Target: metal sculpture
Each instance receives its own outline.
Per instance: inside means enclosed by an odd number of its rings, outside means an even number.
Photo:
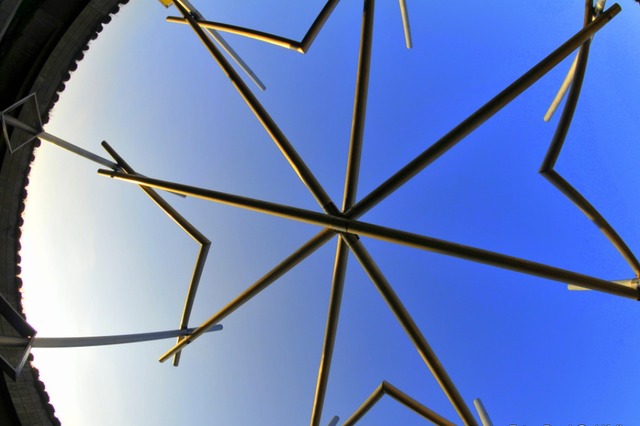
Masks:
[[[636,300],[640,298],[639,281],[640,263],[622,239],[595,208],[563,178],[554,169],[575,109],[583,80],[591,40],[596,32],[609,22],[621,9],[617,4],[604,11],[604,0],[586,0],[584,27],[554,51],[363,198],[356,200],[367,100],[375,0],[364,0],[358,66],[347,167],[342,205],[338,208],[274,120],[216,46],[215,41],[233,57],[259,88],[264,89],[263,84],[222,38],[218,32],[238,34],[305,54],[340,0],[328,0],[302,40],[298,41],[242,27],[206,20],[198,10],[186,0],[174,0],[174,4],[182,16],[166,18],[170,22],[189,25],[237,90],[322,209],[322,213],[187,185],[146,177],[137,173],[107,144],[102,143],[116,163],[85,152],[73,151],[108,167],[98,172],[102,175],[137,184],[201,246],[186,302],[177,343],[159,358],[162,363],[172,357],[176,366],[182,350],[262,291],[320,247],[337,235],[337,242],[331,292],[313,406],[309,423],[319,426],[326,395],[346,271],[348,253],[352,252],[383,298],[439,384],[464,424],[475,425],[477,421],[425,337],[360,239],[365,236],[549,279],[579,288],[595,290]],[[526,90],[578,48],[579,53],[546,118],[552,114],[569,86],[568,100],[540,172],[595,223],[631,266],[636,276],[623,282],[605,280],[552,266],[482,249],[360,221],[360,217],[443,155]],[[324,229],[264,275],[228,304],[195,329],[188,329],[188,321],[210,242],[165,202],[152,188],[163,190],[317,225]],[[383,382],[344,424],[354,424],[386,393],[435,424],[454,424],[387,382]],[[7,112],[3,116],[3,125],[11,125],[43,139],[62,145],[40,129],[21,122]],[[405,1],[399,0],[406,46],[412,47],[408,13]],[[489,416],[477,399],[475,405],[483,424],[490,424]],[[338,424],[335,416],[330,424]]]
[[[575,286],[604,292],[637,300],[639,296],[638,285],[638,262],[623,241],[588,202],[552,169],[560,152],[579,93],[591,37],[620,11],[618,4],[603,12],[604,2],[600,1],[594,6],[591,0],[586,0],[584,28],[382,184],[357,203],[355,197],[359,171],[368,86],[374,5],[374,0],[365,0],[364,5],[357,78],[347,170],[342,208],[338,209],[284,134],[204,31],[210,29],[242,35],[300,52],[304,54],[338,2],[329,0],[301,42],[245,28],[206,20],[188,1],[177,0],[173,3],[182,14],[182,18],[170,17],[168,21],[189,25],[228,77],[323,210],[319,213],[196,187],[102,169],[101,174],[141,185],[167,190],[212,201],[318,225],[324,229],[230,303],[211,317],[162,356],[159,361],[165,361],[237,309],[334,236],[338,236],[332,286],[323,348],[311,418],[311,425],[319,425],[330,370],[343,288],[348,251],[352,252],[374,284],[420,354],[465,424],[476,424],[475,418],[419,329],[385,277],[358,237],[366,236],[543,277]],[[502,254],[362,222],[357,219],[449,150],[523,92],[570,54],[580,47],[574,76],[570,76],[572,87],[566,108],[540,173],[546,177],[591,218],[633,267],[636,277],[624,283],[608,281]],[[345,424],[352,424],[384,394],[388,393],[414,409],[420,404],[384,381],[379,388]],[[407,9],[405,3],[400,1],[407,47],[411,46]],[[438,424],[451,424],[434,412],[429,419]],[[488,417],[478,402],[477,408],[486,424]],[[424,406],[423,415],[431,411]]]

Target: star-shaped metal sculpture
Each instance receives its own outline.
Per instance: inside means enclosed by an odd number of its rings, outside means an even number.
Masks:
[[[584,73],[590,41],[594,34],[621,10],[617,4],[603,12],[604,2],[598,1],[595,8],[591,0],[586,0],[584,28],[566,42],[366,196],[357,202],[356,197],[366,109],[374,10],[374,0],[364,0],[360,48],[348,161],[342,206],[338,208],[273,119],[211,40],[204,28],[243,35],[305,53],[339,1],[329,0],[301,42],[249,29],[205,20],[188,1],[176,0],[175,4],[183,18],[167,18],[170,22],[188,23],[238,91],[325,213],[321,213],[196,187],[120,172],[101,170],[101,174],[141,185],[170,191],[321,226],[323,230],[251,286],[234,300],[211,317],[162,356],[159,361],[165,361],[259,293],[333,237],[338,236],[331,292],[325,334],[311,419],[311,425],[319,425],[329,376],[349,250],[353,253],[395,316],[465,424],[477,424],[474,416],[420,330],[359,238],[366,236],[474,261],[637,300],[638,296],[637,278],[640,268],[635,257],[614,230],[595,209],[553,169],[572,118]],[[626,283],[607,281],[575,272],[502,254],[359,221],[360,217],[449,150],[523,92],[579,47],[580,48],[571,93],[541,172],[591,218],[622,254],[637,275]],[[345,424],[353,424],[386,392],[425,417],[439,424],[452,424],[388,383],[383,383]],[[406,44],[411,45],[406,4],[401,1]],[[481,416],[486,415],[477,403]]]
[[[374,17],[374,0],[364,0],[358,65],[347,166],[342,204],[339,209],[274,120],[216,46],[214,40],[226,51],[262,90],[265,86],[216,31],[239,34],[303,53],[307,51],[340,0],[328,0],[302,40],[298,41],[254,30],[206,20],[187,0],[174,0],[174,4],[183,16],[167,20],[189,25],[223,70],[319,205],[322,213],[187,185],[141,176],[104,141],[103,145],[115,162],[107,160],[44,132],[40,124],[26,123],[12,115],[23,103],[16,104],[2,113],[3,133],[9,139],[7,125],[22,131],[23,138],[14,147],[14,151],[37,136],[109,168],[98,173],[137,184],[201,246],[192,277],[179,330],[167,333],[178,337],[178,343],[159,358],[163,362],[172,357],[177,366],[181,351],[204,333],[213,329],[224,319],[334,237],[338,236],[325,332],[310,423],[315,426],[320,424],[333,355],[349,251],[354,255],[383,298],[464,423],[475,426],[477,421],[418,326],[359,238],[364,236],[469,260],[565,283],[576,288],[596,290],[637,300],[640,263],[615,230],[593,206],[554,169],[573,117],[585,72],[590,43],[595,33],[621,10],[617,4],[604,12],[604,0],[585,0],[584,28],[363,198],[356,200],[366,112]],[[567,88],[571,86],[564,109],[540,172],[586,214],[615,246],[633,270],[635,277],[625,281],[610,281],[507,255],[360,221],[360,217],[435,161],[531,86],[576,49],[579,53],[561,91],[552,106],[552,112]],[[324,229],[272,269],[228,304],[195,329],[189,328],[189,317],[211,242],[174,209],[152,188],[200,198],[320,226]],[[445,425],[454,424],[384,380],[344,424],[352,425],[386,394],[432,422]],[[406,2],[399,0],[406,45],[410,48],[412,44]],[[31,343],[36,330],[28,330],[14,345],[23,346]],[[475,405],[483,424],[489,424],[488,416],[477,399]],[[335,416],[330,424],[334,425],[339,421]]]

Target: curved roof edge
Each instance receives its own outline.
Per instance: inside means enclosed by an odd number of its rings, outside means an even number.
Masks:
[[[31,93],[36,93],[43,123],[47,122],[51,110],[78,63],[82,60],[91,40],[95,40],[103,27],[127,0],[0,0],[0,111]],[[0,143],[0,292],[11,305],[24,316],[21,301],[21,275],[20,239],[31,164],[34,158],[34,149],[40,142],[28,145],[11,156],[3,139]],[[0,379],[0,400],[10,397],[10,401],[1,401],[0,418],[23,424],[60,425],[43,383],[39,379],[39,372],[30,362],[23,370],[17,381]],[[16,335],[15,330],[3,319],[0,323],[0,335]]]

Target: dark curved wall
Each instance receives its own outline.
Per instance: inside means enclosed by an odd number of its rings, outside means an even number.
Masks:
[[[43,123],[47,122],[49,113],[72,72],[102,28],[127,0],[0,0],[0,111],[4,109],[31,93],[36,93]],[[27,193],[29,169],[34,157],[34,148],[39,140],[10,155],[3,138],[0,142],[0,293],[17,311],[22,313],[21,297],[20,240],[24,204]],[[0,425],[60,425],[34,365],[29,362],[15,382],[4,374],[0,374]],[[17,336],[16,332],[6,320],[0,318],[0,335]],[[26,121],[35,119],[29,111],[21,111],[20,118]]]

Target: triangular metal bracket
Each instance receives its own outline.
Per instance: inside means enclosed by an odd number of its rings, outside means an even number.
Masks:
[[[37,332],[9,303],[0,293],[0,315],[18,332],[20,336],[27,339],[27,343],[24,347],[24,352],[20,355],[19,360],[16,365],[13,365],[0,353],[0,367],[14,382],[20,374],[28,358],[34,338]]]
[[[43,132],[43,127],[40,115],[36,94],[32,93],[26,97],[10,106],[2,112],[2,129],[4,138],[10,153],[12,154],[37,138],[39,133]],[[38,134],[32,134],[7,123],[7,117],[19,119],[10,113],[17,111],[22,117],[28,117],[27,125],[37,130]],[[13,131],[10,139],[8,129],[8,125],[13,127]]]

